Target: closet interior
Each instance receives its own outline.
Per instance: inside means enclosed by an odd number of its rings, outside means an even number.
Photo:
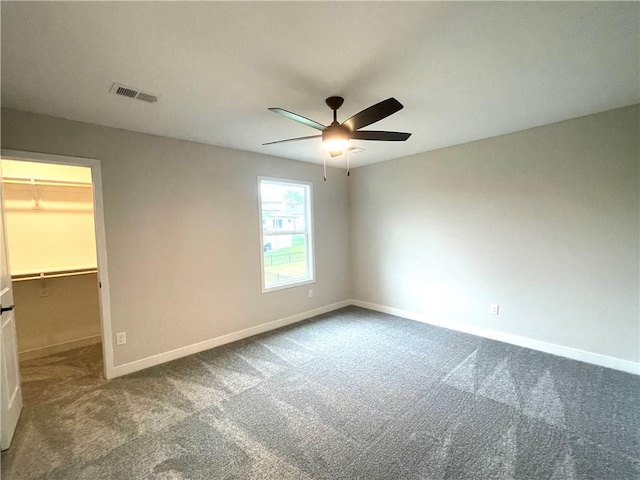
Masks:
[[[16,310],[16,326],[20,362],[58,353],[101,342],[101,330],[91,169],[87,167],[9,160],[2,160],[4,210],[10,269]]]

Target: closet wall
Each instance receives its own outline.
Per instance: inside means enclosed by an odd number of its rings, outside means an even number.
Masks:
[[[16,307],[18,345],[21,359],[34,358],[82,346],[100,341],[100,328],[92,188],[89,168],[2,160],[5,215],[10,263]]]

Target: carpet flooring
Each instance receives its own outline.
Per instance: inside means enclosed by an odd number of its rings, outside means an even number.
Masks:
[[[2,479],[431,479],[581,479],[620,480],[640,478],[640,377],[353,307],[109,381],[101,379],[101,354],[98,346],[24,363],[22,369],[25,406],[11,448],[1,454]]]

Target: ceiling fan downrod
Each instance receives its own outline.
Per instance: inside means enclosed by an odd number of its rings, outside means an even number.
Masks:
[[[337,110],[341,107],[344,102],[344,98],[337,96],[333,96],[326,99],[326,103],[329,107],[329,108],[333,110],[333,120],[332,125],[334,124],[338,124],[337,119]]]

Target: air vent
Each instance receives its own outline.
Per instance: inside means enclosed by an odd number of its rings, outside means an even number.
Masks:
[[[158,97],[152,94],[145,93],[141,92],[139,92],[136,98],[139,100],[146,101],[146,102],[153,103],[157,101]]]
[[[154,103],[160,100],[158,96],[147,92],[143,92],[135,88],[115,83],[114,82],[110,90],[110,93],[123,96],[134,99],[136,99],[150,103]]]
[[[125,96],[133,98],[135,98],[138,93],[137,91],[128,88],[122,87],[118,87],[116,91],[116,94]]]

